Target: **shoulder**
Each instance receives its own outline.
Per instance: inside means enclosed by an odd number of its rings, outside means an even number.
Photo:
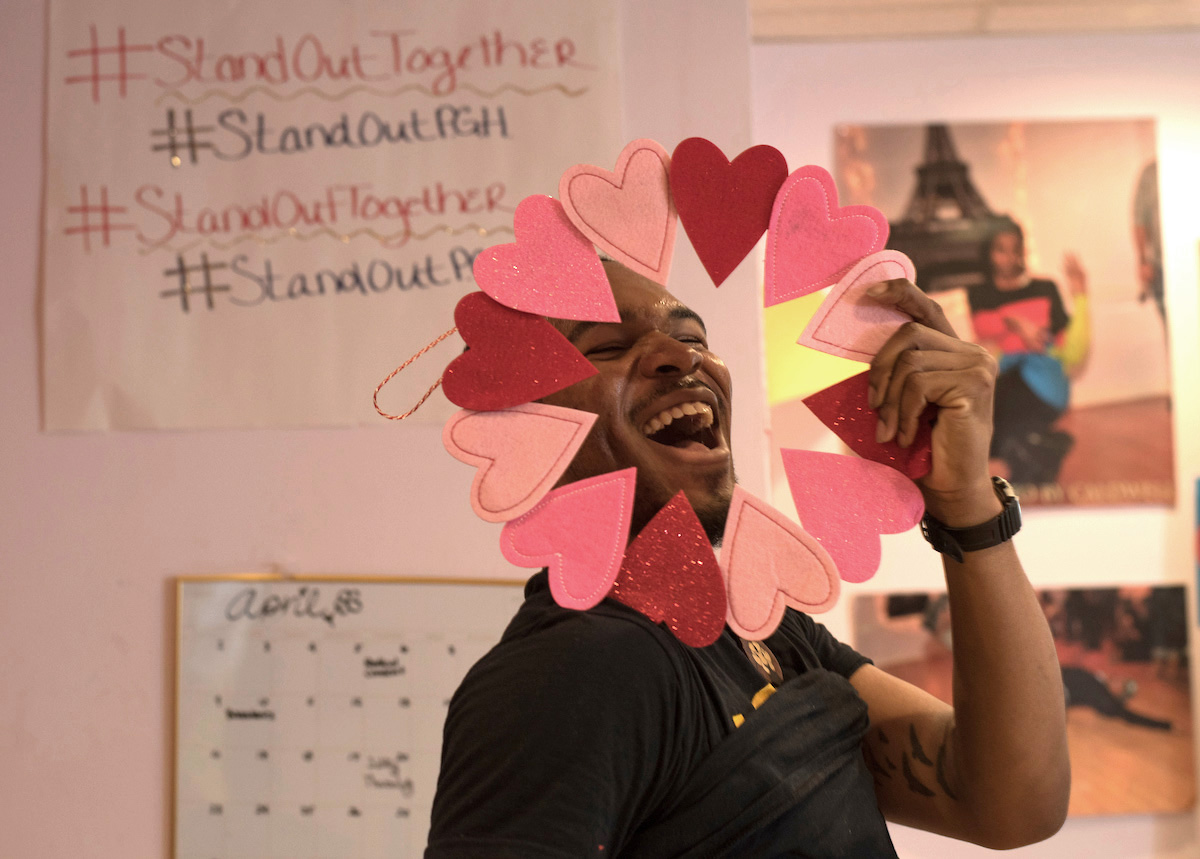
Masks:
[[[825,626],[806,614],[788,609],[777,631],[767,641],[781,661],[791,665],[797,673],[815,668],[823,668],[847,678],[863,665],[872,661],[832,635]]]
[[[1059,296],[1059,289],[1055,281],[1048,278],[1031,278],[1029,282],[1023,289],[1029,297],[1045,295]]]
[[[677,685],[682,666],[678,655],[659,629],[637,617],[625,617],[602,606],[585,613],[563,609],[540,618],[537,625],[510,633],[468,672],[452,704],[452,711],[480,698],[508,700],[534,695],[552,697],[559,706],[569,707],[591,698],[598,705],[608,693],[626,693],[632,688],[669,692]]]
[[[662,801],[691,765],[698,730],[687,716],[693,684],[683,681],[680,659],[662,639],[663,631],[603,605],[586,612],[548,610],[519,614],[501,642],[473,667],[452,699],[446,718],[441,768],[432,816],[431,844],[471,844],[469,855],[501,855],[498,844],[520,845],[515,855],[584,855],[585,844],[619,846]]]

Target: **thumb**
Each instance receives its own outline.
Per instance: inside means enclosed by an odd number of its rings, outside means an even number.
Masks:
[[[866,294],[881,304],[894,307],[912,317],[914,321],[952,337],[958,337],[946,317],[940,305],[932,299],[911,281],[905,278],[897,278],[874,284],[866,290]]]

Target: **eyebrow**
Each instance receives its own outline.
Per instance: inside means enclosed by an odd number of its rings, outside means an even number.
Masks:
[[[692,309],[683,305],[674,305],[668,312],[667,316],[671,321],[690,320],[697,322],[707,337],[707,328],[702,318]],[[566,338],[573,343],[586,332],[600,325],[611,325],[616,323],[608,323],[596,321],[577,321],[565,334]],[[622,314],[621,324],[632,321],[626,314]]]

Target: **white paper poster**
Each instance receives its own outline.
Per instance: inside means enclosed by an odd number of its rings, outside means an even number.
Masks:
[[[615,8],[612,2],[446,0],[417,3],[162,4],[133,0],[55,0],[50,10],[43,260],[44,427],[70,430],[345,425],[378,421],[370,400],[375,385],[396,365],[452,326],[457,298],[475,288],[470,267],[476,252],[512,238],[512,211],[528,193],[556,194],[559,174],[577,162],[607,165],[621,146]],[[461,341],[451,338],[386,390],[385,408],[403,411],[435,380]],[[417,417],[441,421],[453,408],[438,394]]]

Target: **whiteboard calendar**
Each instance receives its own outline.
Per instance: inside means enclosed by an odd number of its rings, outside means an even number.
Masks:
[[[471,665],[495,644],[524,596],[518,583],[447,583],[405,580],[263,577],[183,578],[178,581],[174,859],[399,859],[423,855],[440,758],[441,732],[450,697]]]

